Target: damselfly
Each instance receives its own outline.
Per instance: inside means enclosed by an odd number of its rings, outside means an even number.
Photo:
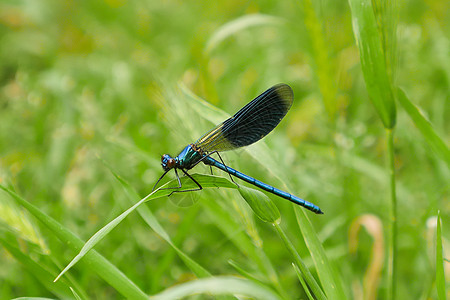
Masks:
[[[175,157],[165,154],[161,157],[162,166],[164,173],[158,180],[153,189],[154,190],[161,179],[173,168],[179,183],[177,188],[181,188],[181,184],[177,170],[180,170],[194,182],[199,188],[179,191],[183,192],[201,190],[202,186],[187,172],[199,163],[202,162],[207,165],[216,167],[236,177],[260,188],[304,207],[309,210],[318,214],[323,213],[318,206],[253,178],[229,167],[224,164],[219,154],[220,151],[226,151],[235,149],[252,144],[261,139],[273,130],[281,121],[291,107],[293,100],[293,91],[287,84],[279,84],[270,88],[254,99],[242,108],[234,115],[211,130],[204,135],[194,143],[187,146]],[[221,161],[221,163],[210,156],[217,153]]]

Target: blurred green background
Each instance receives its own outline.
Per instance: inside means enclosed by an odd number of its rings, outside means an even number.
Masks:
[[[367,94],[353,32],[350,9],[347,1],[126,1],[122,0],[88,1],[22,1],[2,0],[0,4],[0,184],[8,187],[85,240],[131,205],[122,187],[102,161],[106,163],[143,197],[148,194],[161,174],[160,154],[175,154],[223,119],[223,114],[212,107],[198,107],[199,98],[231,115],[264,90],[282,81],[293,88],[295,96],[293,107],[275,131],[257,145],[222,155],[227,165],[319,205],[326,215],[307,213],[331,263],[335,266],[348,298],[362,299],[365,277],[381,300],[386,289],[385,250],[388,219],[389,189],[385,131]],[[256,277],[265,279],[259,266],[242,245],[242,239],[265,253],[266,263],[272,266],[280,280],[284,298],[307,298],[291,264],[292,259],[271,225],[258,220],[236,190],[210,189],[196,194],[198,203],[182,208],[166,198],[145,203],[178,247],[214,275],[235,275],[239,273],[230,260]],[[395,131],[395,156],[399,218],[399,250],[397,291],[399,299],[435,299],[435,218],[439,209],[443,219],[444,252],[448,248],[450,203],[448,197],[449,167],[434,152],[401,106],[397,106],[397,125]],[[398,34],[394,81],[404,89],[443,140],[449,141],[450,11],[448,2],[411,0],[398,3]],[[177,284],[196,278],[168,244],[135,213],[129,216],[95,248],[148,295],[155,294]],[[56,276],[77,253],[56,239],[49,230],[12,201],[9,195],[0,190],[0,233],[2,243],[8,243]],[[24,296],[63,297],[44,285],[19,257],[0,247],[0,299]],[[124,297],[82,262],[69,271],[81,291],[93,299]],[[270,196],[281,212],[281,225],[309,267],[313,265],[290,203],[280,198]],[[208,174],[208,168],[199,166],[192,172]],[[359,223],[367,228],[358,233]],[[368,271],[373,266],[376,270],[371,276]],[[217,170],[214,175],[227,176]]]

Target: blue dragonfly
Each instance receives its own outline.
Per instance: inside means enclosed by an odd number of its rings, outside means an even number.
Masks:
[[[269,133],[279,124],[290,108],[293,102],[293,91],[287,84],[277,84],[267,90],[247,104],[231,117],[220,124],[205,134],[199,139],[195,143],[187,145],[175,158],[167,154],[162,155],[161,162],[164,172],[155,185],[153,189],[154,191],[160,181],[170,170],[174,169],[178,181],[178,185],[172,193],[177,192],[184,192],[201,190],[202,186],[187,172],[202,161],[206,165],[213,166],[229,174],[233,182],[232,175],[263,190],[288,200],[309,210],[317,214],[323,214],[320,208],[314,204],[251,177],[225,165],[218,152],[232,150],[255,143]],[[180,170],[196,184],[199,188],[179,191],[175,190],[181,187],[181,182],[177,170]],[[212,154],[217,154],[221,162],[211,157]]]

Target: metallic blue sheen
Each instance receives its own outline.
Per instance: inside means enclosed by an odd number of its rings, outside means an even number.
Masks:
[[[202,158],[202,155],[198,152],[193,149],[191,145],[187,145],[182,151],[175,159],[176,163],[179,168],[187,169],[188,170],[192,168],[195,164],[197,162]]]
[[[309,202],[269,185],[249,176],[229,167],[208,156],[203,161],[206,165],[210,165],[218,168],[238,178],[258,187],[266,191],[283,198],[288,200],[296,204],[304,207],[311,211],[312,211],[318,214],[324,214],[319,207]]]

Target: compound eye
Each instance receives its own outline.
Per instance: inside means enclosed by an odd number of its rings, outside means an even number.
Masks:
[[[169,159],[168,159],[167,163],[167,167],[170,169],[174,167],[175,167],[175,159],[171,158]]]
[[[165,154],[161,156],[161,161],[163,164],[167,164],[167,162],[171,159],[173,158],[169,155],[167,154]]]

